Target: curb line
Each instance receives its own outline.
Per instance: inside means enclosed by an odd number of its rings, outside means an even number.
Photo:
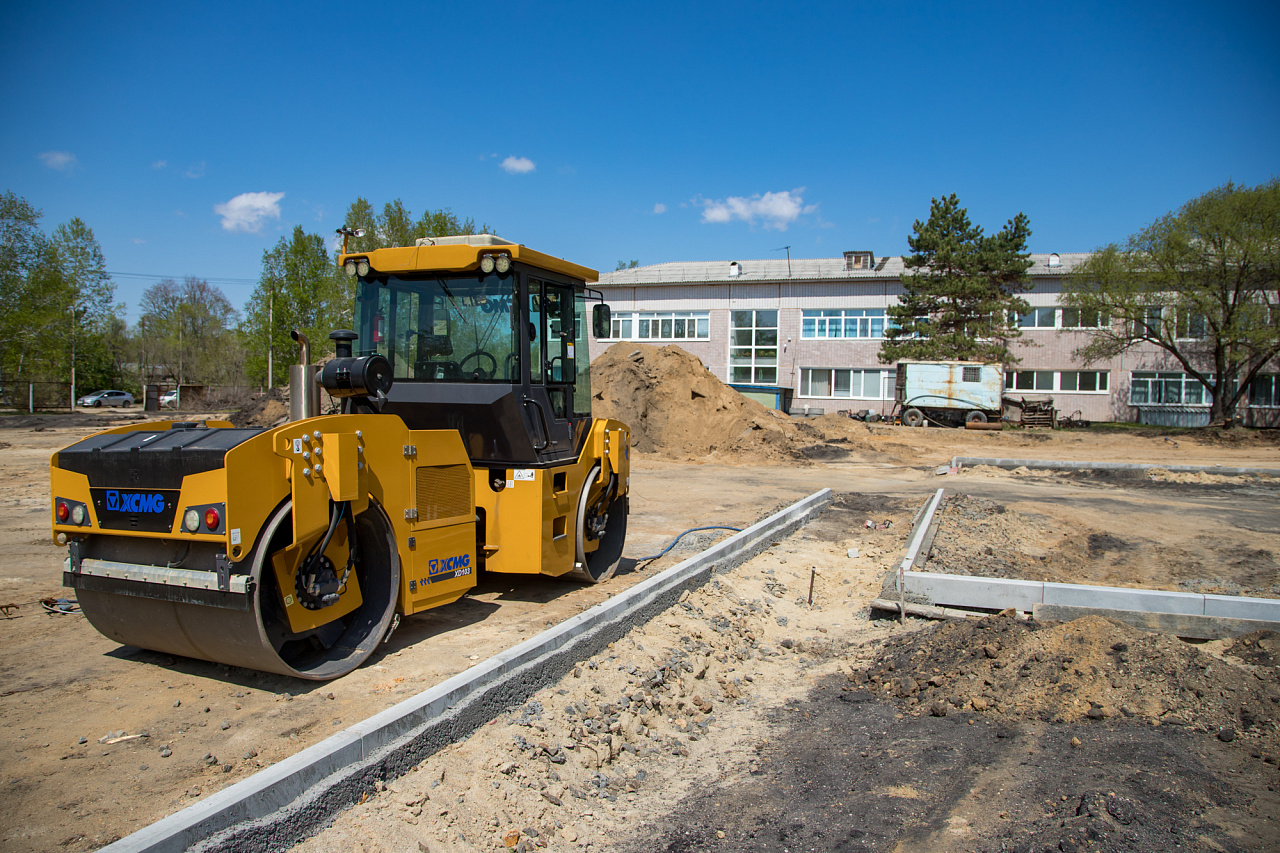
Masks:
[[[1077,469],[1121,470],[1144,470],[1157,468],[1174,473],[1206,473],[1224,475],[1260,474],[1280,477],[1280,468],[1234,467],[1215,465],[1185,465],[1149,463],[1037,460],[1023,459],[989,458],[956,456],[952,458],[950,467],[983,465],[1002,468]]]
[[[285,850],[315,833],[379,782],[399,777],[442,748],[457,741],[570,671],[573,666],[673,605],[686,589],[699,587],[713,572],[731,570],[800,526],[831,501],[831,489],[823,489],[690,558],[429,689],[163,819],[101,849],[101,853],[177,853],[185,850],[262,852]]]

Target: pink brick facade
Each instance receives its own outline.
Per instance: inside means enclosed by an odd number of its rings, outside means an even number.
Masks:
[[[902,258],[879,258],[871,268],[850,270],[843,258],[778,261],[702,262],[662,264],[605,274],[597,285],[614,312],[616,337],[590,341],[592,358],[613,344],[640,341],[656,345],[675,344],[699,357],[718,378],[747,390],[780,391],[794,413],[872,410],[888,416],[893,409],[892,366],[879,363],[880,337],[815,337],[812,327],[806,335],[805,316],[824,311],[874,315],[895,302],[901,292]],[[1006,397],[1052,397],[1058,413],[1095,421],[1143,421],[1194,424],[1197,418],[1207,420],[1207,405],[1183,402],[1174,406],[1142,401],[1145,391],[1132,395],[1134,379],[1143,387],[1182,373],[1173,359],[1155,348],[1138,348],[1106,362],[1085,365],[1074,353],[1088,340],[1088,332],[1065,327],[1071,323],[1057,303],[1065,275],[1083,255],[1032,255],[1032,290],[1024,296],[1038,313],[1015,350],[1021,362],[1008,368]],[[741,327],[741,317],[760,317],[776,316],[776,328],[755,328],[753,364],[766,366],[745,382],[741,343],[753,335]],[[1280,406],[1247,405],[1239,410],[1247,425],[1280,426]],[[658,317],[678,318],[659,332]],[[640,320],[653,320],[641,335]],[[705,333],[692,333],[699,320]],[[684,329],[683,336],[663,334]]]

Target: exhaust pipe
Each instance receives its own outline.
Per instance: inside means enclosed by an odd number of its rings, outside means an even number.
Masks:
[[[320,367],[310,363],[310,342],[306,335],[296,329],[291,331],[291,337],[300,344],[300,362],[290,366],[290,402],[289,421],[296,421],[318,416],[320,412],[320,386],[318,382]]]

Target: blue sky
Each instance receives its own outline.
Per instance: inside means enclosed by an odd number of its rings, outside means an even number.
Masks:
[[[444,206],[529,246],[608,272],[618,260],[663,261],[783,257],[830,257],[850,248],[902,255],[914,220],[927,218],[930,197],[956,192],[975,222],[992,232],[1020,210],[1031,218],[1033,252],[1085,251],[1120,238],[1228,179],[1253,185],[1280,173],[1280,8],[1273,3],[905,4],[822,3],[292,4],[44,3],[9,6],[0,49],[7,131],[0,140],[0,189],[13,191],[44,211],[46,230],[77,215],[95,231],[132,320],[142,291],[162,276],[207,278],[242,306],[260,273],[262,254],[296,226],[331,237],[351,202],[362,195],[378,207],[398,196],[414,214]]]

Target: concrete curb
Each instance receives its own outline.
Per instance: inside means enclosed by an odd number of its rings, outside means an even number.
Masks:
[[[1012,607],[1022,611],[1031,611],[1036,604],[1100,608],[1148,613],[1160,613],[1280,622],[1280,599],[1219,595],[1135,588],[1125,588],[980,577],[924,572],[906,572],[905,577],[905,593],[927,597],[935,604],[996,610]]]
[[[189,849],[203,851],[283,851],[316,832],[380,781],[400,777],[441,748],[458,740],[570,671],[574,665],[676,603],[683,591],[702,585],[713,572],[732,569],[800,526],[829,503],[832,491],[824,489],[690,558],[408,700],[401,703],[209,797],[101,849],[103,853],[175,853]]]
[[[1206,473],[1224,475],[1237,475],[1254,474],[1280,476],[1280,468],[1234,467],[1214,465],[1182,465],[1172,464],[1071,461],[989,458],[956,456],[952,458],[951,467],[983,465],[1002,468],[1065,469],[1131,470],[1138,471],[1157,468],[1175,473]]]

